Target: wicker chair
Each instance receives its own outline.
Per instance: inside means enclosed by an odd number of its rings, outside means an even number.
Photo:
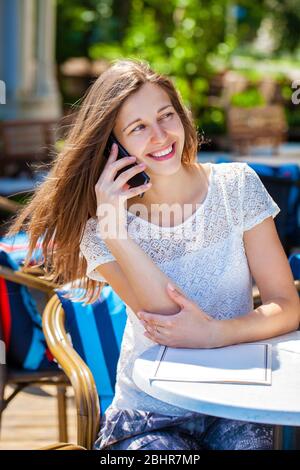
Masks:
[[[280,144],[286,140],[287,125],[283,107],[279,105],[267,105],[267,106],[248,108],[243,108],[231,106],[227,111],[227,126],[232,149],[238,153],[242,154],[246,154],[252,146],[263,145],[267,145],[272,147],[276,154]]]
[[[95,442],[100,423],[100,408],[98,395],[94,379],[90,370],[78,354],[71,345],[64,326],[64,311],[57,295],[54,295],[47,304],[43,314],[43,328],[47,343],[51,352],[63,369],[73,386],[77,411],[77,445],[78,445],[90,450]],[[60,444],[55,444],[49,448],[55,448]]]
[[[7,121],[3,121],[0,126],[0,140],[2,144],[0,151],[0,166],[4,175],[7,167],[13,167],[13,175],[17,174],[22,170],[32,174],[29,164],[35,162],[50,162],[52,153],[57,137],[57,128],[58,122],[54,120],[11,120]]]
[[[16,395],[25,388],[31,386],[51,385],[56,387],[57,391],[58,416],[59,428],[59,441],[68,441],[67,426],[66,403],[66,387],[71,384],[62,370],[48,370],[36,371],[13,367],[9,364],[0,364],[0,425],[3,412]],[[13,282],[44,293],[49,299],[53,294],[55,285],[38,277],[39,272],[37,269],[35,275],[20,271],[15,271],[4,266],[0,266],[0,278]],[[9,396],[5,398],[5,390],[8,385],[12,385],[14,389]],[[4,341],[2,323],[0,320],[0,339]]]

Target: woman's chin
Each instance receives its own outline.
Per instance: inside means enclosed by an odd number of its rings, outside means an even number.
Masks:
[[[182,165],[181,159],[174,158],[172,161],[166,161],[154,166],[154,165],[150,167],[150,166],[145,169],[145,172],[149,174],[149,176],[154,175],[159,175],[163,176],[170,175],[174,174],[178,172]]]

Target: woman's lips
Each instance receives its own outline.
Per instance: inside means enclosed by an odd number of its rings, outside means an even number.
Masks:
[[[175,141],[172,145],[172,150],[169,154],[159,157],[155,157],[150,154],[148,154],[146,155],[154,160],[158,161],[162,161],[170,159],[175,155],[176,144]]]

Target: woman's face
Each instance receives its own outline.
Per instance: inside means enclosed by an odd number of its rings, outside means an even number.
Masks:
[[[183,125],[175,109],[172,105],[168,94],[158,85],[150,83],[146,83],[136,92],[126,99],[119,111],[113,131],[116,137],[129,153],[129,154],[137,157],[137,163],[144,162],[147,166],[145,170],[150,175],[156,174],[168,175],[177,171],[180,167],[185,137]]]

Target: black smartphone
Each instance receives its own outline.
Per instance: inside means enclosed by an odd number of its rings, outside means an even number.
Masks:
[[[109,157],[113,143],[116,143],[118,146],[118,155],[117,160],[131,155],[127,151],[120,143],[116,138],[112,132],[108,139],[105,149],[104,153],[107,158]],[[132,187],[140,186],[149,182],[151,178],[143,171],[130,178],[127,183]],[[137,164],[135,163],[126,166],[117,172],[115,179],[123,172],[128,169],[133,167]],[[140,197],[144,196],[142,194]]]

